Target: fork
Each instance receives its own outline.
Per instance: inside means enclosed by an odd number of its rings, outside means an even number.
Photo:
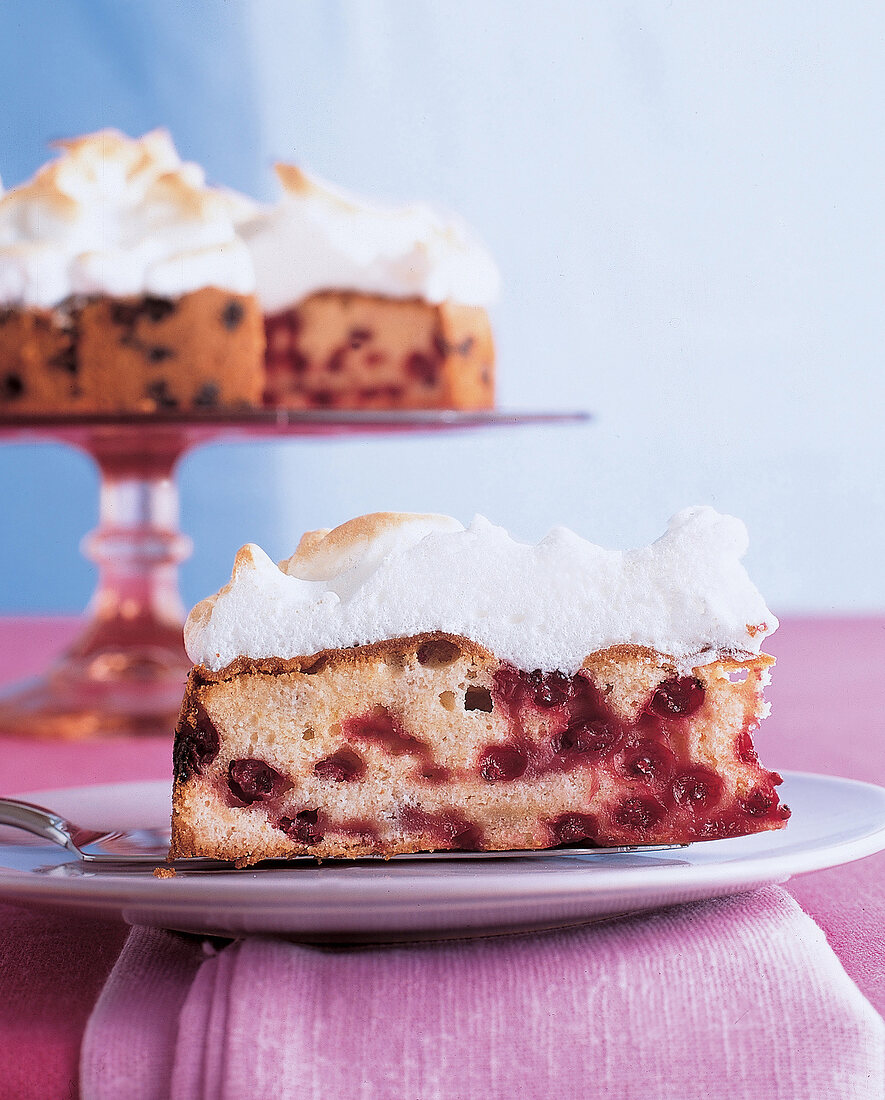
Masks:
[[[157,865],[165,860],[166,850],[161,830],[91,830],[69,821],[58,813],[32,803],[14,799],[0,799],[0,825],[19,828],[62,847],[86,863],[132,863]],[[117,851],[95,852],[87,850],[88,846],[117,844]]]
[[[0,798],[0,826],[19,828],[61,847],[76,856],[84,863],[94,867],[103,865],[121,868],[131,865],[155,867],[166,862],[165,831],[157,829],[125,830],[91,830],[72,822],[55,812],[32,803],[14,799]],[[566,848],[500,851],[443,851],[405,854],[386,858],[382,856],[358,857],[361,862],[365,860],[465,860],[560,855],[575,855],[652,852],[669,850],[687,845],[685,844],[611,847],[607,848],[574,846]],[[167,865],[189,870],[232,868],[234,863],[197,857],[176,860]],[[296,863],[316,866],[318,862],[314,856],[305,855],[274,862],[278,865]],[[116,850],[98,852],[86,850],[99,845],[115,846]],[[324,860],[333,863],[355,862],[351,860]]]

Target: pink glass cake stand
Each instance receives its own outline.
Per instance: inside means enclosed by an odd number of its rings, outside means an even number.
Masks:
[[[80,636],[40,677],[0,694],[0,731],[8,735],[67,740],[115,735],[172,734],[190,665],[181,641],[184,609],[178,590],[178,564],[190,555],[191,542],[178,528],[178,491],[174,476],[176,464],[188,450],[209,442],[316,436],[320,437],[429,432],[582,421],[588,414],[527,412],[298,412],[261,410],[228,416],[212,414],[161,414],[142,416],[39,417],[0,418],[0,442],[39,440],[68,443],[93,457],[101,477],[99,525],[84,541],[84,553],[98,565],[98,581]]]

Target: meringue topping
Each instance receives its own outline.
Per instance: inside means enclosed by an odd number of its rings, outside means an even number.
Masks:
[[[423,202],[396,207],[370,202],[310,176],[293,165],[277,165],[277,173],[285,192],[279,203],[242,227],[241,231],[251,251],[256,270],[258,298],[267,314],[291,307],[310,294],[325,290],[344,290],[402,298],[418,298],[436,304],[451,300],[463,305],[488,306],[498,297],[500,278],[494,260],[457,217],[445,217]]]
[[[136,140],[111,129],[56,143],[61,155],[40,169],[30,181],[0,196],[0,305],[52,308],[71,295],[155,295],[174,298],[209,285],[236,293],[252,293],[256,281],[250,256],[236,229],[238,223],[253,216],[257,208],[251,200],[224,189],[207,187],[203,170],[196,164],[182,162],[167,131],[155,130]]]
[[[276,566],[258,546],[248,545],[238,551],[230,584],[192,609],[185,628],[186,651],[194,662],[217,672],[236,658],[295,658],[325,649],[355,646],[437,630],[464,636],[520,668],[576,673],[587,655],[620,643],[645,646],[671,656],[686,671],[726,655],[741,657],[758,653],[763,639],[779,625],[740,563],[749,543],[743,522],[702,506],[684,510],[671,519],[665,534],[650,546],[626,551],[606,550],[558,526],[536,545],[523,544],[481,516],[467,527],[448,516],[383,513],[359,517],[333,530],[305,534],[294,556]]]

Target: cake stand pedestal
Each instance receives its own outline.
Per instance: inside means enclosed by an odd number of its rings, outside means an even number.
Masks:
[[[311,412],[259,411],[235,416],[166,414],[147,417],[26,417],[0,419],[0,442],[39,440],[67,443],[87,453],[97,464],[101,477],[98,527],[84,539],[83,552],[98,566],[98,583],[79,638],[38,678],[0,693],[0,732],[21,737],[70,740],[119,735],[170,735],[173,731],[190,663],[184,651],[182,636],[184,609],[178,590],[178,565],[190,555],[191,541],[180,532],[176,464],[187,451],[204,443],[267,438],[411,433],[587,420],[584,413],[432,412]]]

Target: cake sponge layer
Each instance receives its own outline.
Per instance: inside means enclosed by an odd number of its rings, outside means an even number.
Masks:
[[[668,656],[637,646],[618,646],[588,656],[576,675],[519,670],[468,639],[439,632],[291,659],[238,660],[218,673],[200,667],[192,671],[176,735],[172,857],[201,856],[249,862],[308,853],[322,858],[449,849],[494,850],[533,849],[580,842],[604,846],[687,842],[733,836],[781,826],[788,815],[774,792],[780,777],[759,765],[750,735],[766,711],[761,692],[772,658],[709,662],[685,676]]]

